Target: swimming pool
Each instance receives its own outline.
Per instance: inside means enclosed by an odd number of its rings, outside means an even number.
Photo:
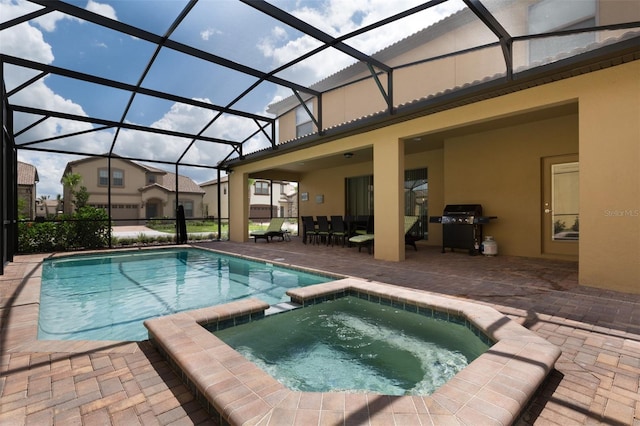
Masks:
[[[285,293],[288,289],[330,281],[335,278],[277,266],[267,263],[231,256],[197,248],[177,249],[171,248],[68,256],[45,260],[42,271],[38,339],[43,340],[145,340],[148,336],[142,322],[146,319],[228,302],[253,296],[271,305],[286,300]]]
[[[287,312],[214,332],[216,336],[289,388],[296,391],[317,392],[347,391],[372,392],[389,395],[430,395],[490,347],[460,321],[456,322],[434,318],[431,310],[428,316],[378,303],[374,303],[351,296],[346,297]]]

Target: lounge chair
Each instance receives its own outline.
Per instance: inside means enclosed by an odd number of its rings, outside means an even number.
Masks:
[[[353,236],[348,239],[349,243],[357,246],[360,253],[362,246],[367,246],[369,254],[371,254],[372,248],[371,250],[374,240],[374,234],[360,234]]]
[[[417,252],[417,247],[415,243],[419,238],[415,237],[410,234],[411,229],[414,227],[418,220],[418,216],[404,216],[404,229],[405,245],[411,245]],[[374,234],[373,233],[369,234],[360,234],[349,238],[349,243],[353,244],[357,246],[359,251],[361,250],[362,246],[367,246],[369,254],[371,254],[371,249],[373,245],[374,241]]]
[[[274,236],[278,236],[283,240],[285,239],[285,235],[288,231],[281,230],[285,220],[284,218],[272,218],[267,229],[263,230],[258,230],[250,232],[250,236],[254,238],[254,242],[257,242],[258,239],[264,239],[268,242],[273,239]]]
[[[348,240],[349,246],[354,245],[358,247],[358,251],[360,252],[362,247],[366,246],[369,254],[371,254],[374,240],[374,226],[373,215],[367,216],[358,216],[357,221],[359,225],[355,231],[357,235],[351,236]],[[365,229],[360,228],[364,223]]]
[[[418,216],[404,216],[404,227],[405,235],[404,233],[405,241],[405,245],[409,245],[413,247],[416,252],[417,250],[417,245],[414,243],[422,238],[411,234],[411,232],[414,227],[418,222]]]

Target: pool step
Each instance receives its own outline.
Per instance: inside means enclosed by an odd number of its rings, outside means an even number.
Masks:
[[[302,305],[296,303],[290,302],[282,302],[277,304],[272,305],[264,312],[266,316],[281,313],[292,310],[297,309],[302,307]]]

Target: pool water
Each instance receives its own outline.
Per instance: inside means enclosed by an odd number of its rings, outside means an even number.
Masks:
[[[214,332],[216,336],[292,390],[297,391],[320,392],[339,391],[370,392],[391,395],[429,395],[490,347],[463,325],[433,318],[352,297],[345,297],[269,317],[260,320]]]
[[[334,280],[327,277],[198,249],[161,249],[130,252],[75,256],[45,260],[42,272],[38,337],[42,340],[145,340],[148,336],[142,321],[150,318],[227,302],[252,296],[271,304],[287,300],[285,293],[288,289]]]

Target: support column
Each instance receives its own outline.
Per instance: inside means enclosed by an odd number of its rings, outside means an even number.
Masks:
[[[638,121],[640,114],[640,61],[634,61],[629,64],[586,75],[585,87],[579,100],[579,138],[580,195],[579,280],[581,285],[605,288],[622,292],[639,293],[640,261],[640,173],[638,169],[640,162],[640,125]],[[616,107],[602,107],[608,105]]]
[[[397,139],[381,139],[373,143],[374,217],[375,237],[374,255],[376,259],[391,261],[401,261],[405,259],[405,250],[403,230],[404,226],[404,199],[403,195],[404,167],[404,142]]]
[[[248,229],[249,202],[248,191],[248,174],[235,171],[229,174],[229,240],[237,242],[245,242],[249,240]]]

